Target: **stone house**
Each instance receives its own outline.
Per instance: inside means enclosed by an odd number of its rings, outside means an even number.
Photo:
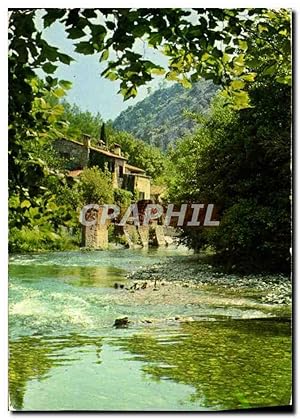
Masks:
[[[146,175],[144,170],[127,163],[127,159],[122,154],[120,144],[114,144],[113,152],[109,150],[103,145],[95,146],[91,145],[91,141],[90,136],[84,134],[82,143],[78,141],[63,138],[55,141],[55,148],[66,161],[66,167],[69,171],[68,175],[71,179],[79,176],[84,168],[96,166],[103,170],[106,166],[112,175],[113,187],[125,189],[135,194],[139,200],[150,199],[150,177]]]

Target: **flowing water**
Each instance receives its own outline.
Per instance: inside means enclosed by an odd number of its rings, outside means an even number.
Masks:
[[[285,405],[289,404],[291,389],[291,352],[290,323],[287,318],[273,317],[249,298],[249,304],[214,304],[214,294],[210,298],[211,304],[188,304],[180,299],[159,304],[125,298],[125,294],[114,288],[114,282],[126,283],[125,274],[142,266],[160,262],[171,256],[191,257],[185,250],[165,250],[147,251],[113,250],[102,252],[69,252],[32,255],[15,255],[10,259],[9,308],[10,357],[9,364],[10,405],[14,410],[150,410],[212,410]],[[127,329],[116,329],[112,326],[115,318],[127,316],[133,321]],[[192,317],[198,321],[167,321],[174,314]],[[157,322],[145,323],[140,320],[156,317]]]

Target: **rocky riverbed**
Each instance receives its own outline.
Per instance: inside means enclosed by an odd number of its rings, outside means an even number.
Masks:
[[[144,289],[151,287],[159,294],[159,290],[166,292],[166,288],[170,289],[175,288],[206,290],[208,291],[217,287],[228,296],[235,294],[245,297],[253,297],[255,301],[266,304],[279,305],[290,305],[292,298],[292,284],[289,277],[279,274],[267,274],[249,275],[225,274],[217,271],[209,264],[202,263],[195,257],[188,260],[175,258],[168,258],[168,260],[151,266],[140,267],[126,277],[131,281],[131,291],[142,289],[144,283]],[[137,285],[134,286],[135,281]]]

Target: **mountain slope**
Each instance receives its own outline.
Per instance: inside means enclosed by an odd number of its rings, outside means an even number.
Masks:
[[[142,101],[122,112],[115,120],[113,124],[114,128],[120,130],[129,132],[136,137],[165,150],[170,143],[193,129],[195,123],[184,115],[184,110],[200,113],[208,109],[211,100],[218,88],[209,81],[201,81],[193,85],[191,89],[185,89],[181,85],[176,84],[168,88],[160,89]]]

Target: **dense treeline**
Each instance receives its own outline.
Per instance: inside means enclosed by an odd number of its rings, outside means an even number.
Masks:
[[[95,115],[88,111],[83,111],[78,105],[74,104],[73,105],[64,100],[62,104],[64,108],[64,112],[63,116],[67,124],[67,134],[69,138],[73,138],[79,140],[81,139],[83,133],[90,135],[93,138],[98,139],[100,135],[103,122],[102,118],[99,112]]]
[[[198,117],[199,127],[195,134],[190,135],[178,142],[170,154],[177,174],[171,181],[170,198],[178,202],[189,202],[214,203],[218,208],[219,227],[210,229],[200,228],[185,228],[183,241],[196,250],[202,250],[209,247],[216,252],[217,258],[227,269],[236,268],[248,270],[272,269],[285,271],[289,269],[290,257],[290,169],[291,123],[291,95],[290,88],[274,83],[257,83],[250,92],[253,108],[237,112],[224,107],[224,101],[220,96],[215,100],[210,113],[202,117]]]

